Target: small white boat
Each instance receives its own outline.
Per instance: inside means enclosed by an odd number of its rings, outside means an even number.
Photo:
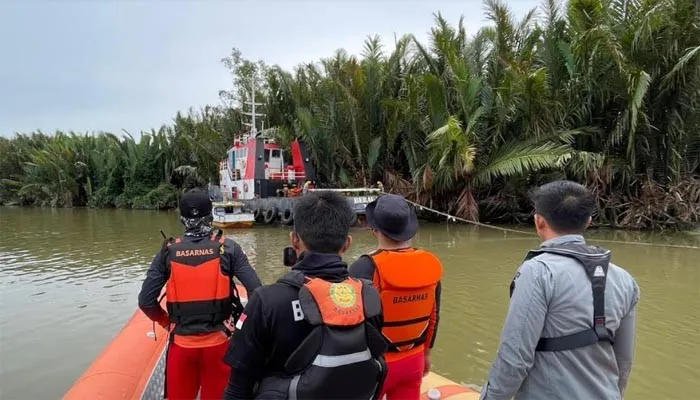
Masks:
[[[252,212],[243,212],[241,208],[245,205],[240,202],[230,201],[225,202],[214,202],[212,205],[213,226],[219,228],[227,229],[242,228],[249,228],[254,225],[255,219]]]

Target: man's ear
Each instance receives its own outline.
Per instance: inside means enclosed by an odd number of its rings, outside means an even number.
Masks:
[[[299,243],[299,239],[297,234],[293,231],[291,231],[290,234],[290,241],[293,248],[298,251],[300,248]]]
[[[352,236],[350,235],[348,235],[346,239],[346,241],[344,245],[339,252],[341,255],[348,251],[351,246],[352,242]]]
[[[591,225],[592,221],[592,216],[589,216],[589,217],[584,228],[585,229],[586,229]]]
[[[547,227],[547,223],[545,219],[540,215],[535,213],[534,218],[535,226],[538,232],[539,231],[544,231]]]

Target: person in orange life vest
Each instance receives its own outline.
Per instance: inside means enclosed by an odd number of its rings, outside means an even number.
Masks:
[[[234,310],[232,304],[236,295],[233,277],[238,278],[249,293],[261,286],[261,282],[240,246],[232,240],[224,238],[221,231],[212,234],[212,203],[205,191],[195,189],[184,194],[180,202],[180,220],[185,226],[184,237],[166,241],[153,260],[139,295],[139,307],[147,317],[169,330],[171,334],[166,363],[166,394],[168,399],[194,399],[201,388],[200,399],[222,399],[231,369],[222,360],[228,346],[230,331],[227,326]],[[167,313],[161,307],[158,301],[159,294],[165,284],[167,296]]]
[[[377,250],[367,255],[363,255],[349,267],[349,273],[357,278],[371,279],[379,290],[382,300],[384,320],[382,333],[389,344],[386,360],[388,365],[388,374],[383,390],[388,399],[419,399],[422,378],[431,370],[430,352],[435,342],[439,317],[441,285],[443,270],[440,260],[433,253],[411,247],[410,240],[416,233],[418,226],[416,214],[403,197],[387,193],[366,206],[367,222],[378,243]]]
[[[387,346],[381,334],[381,299],[370,281],[351,278],[341,257],[351,244],[350,227],[354,214],[346,198],[336,192],[312,192],[297,199],[294,204],[294,226],[290,236],[297,258],[290,272],[273,284],[263,286],[252,292],[243,314],[239,318],[226,360],[232,367],[230,380],[224,399],[376,399],[386,375],[384,356]]]

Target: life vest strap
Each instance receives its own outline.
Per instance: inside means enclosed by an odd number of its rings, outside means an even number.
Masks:
[[[333,368],[357,363],[371,359],[372,357],[370,350],[368,348],[362,351],[348,354],[338,355],[326,355],[318,354],[312,363],[312,365],[328,368]]]
[[[411,325],[427,321],[430,319],[430,316],[423,316],[425,317],[421,317],[407,320],[397,321],[385,321],[383,324],[384,327],[398,327],[402,326]]]
[[[306,281],[306,277],[302,272],[298,271],[291,271],[278,279],[278,283],[286,284],[293,287],[297,289],[301,289]]]
[[[412,345],[411,347],[419,346],[425,342],[427,338],[427,331],[425,331],[420,337],[408,340],[397,342],[392,342],[389,346],[388,351],[394,352],[398,352],[402,351],[400,348],[405,346]]]
[[[183,318],[198,316],[230,313],[232,305],[228,298],[223,298],[221,299],[217,299],[186,302],[170,302],[166,304],[170,316],[176,318],[185,317]]]
[[[587,330],[575,333],[567,336],[547,338],[540,338],[536,347],[536,351],[560,351],[573,349],[590,345],[597,343],[600,340],[594,329],[588,329]]]

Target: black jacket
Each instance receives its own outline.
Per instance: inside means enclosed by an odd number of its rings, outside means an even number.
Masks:
[[[164,317],[166,313],[157,301],[163,286],[167,283],[170,276],[170,268],[165,262],[166,246],[163,246],[159,252],[155,255],[147,272],[147,276],[143,283],[138,299],[139,307],[149,319],[157,321]],[[255,271],[251,266],[246,255],[239,244],[230,239],[226,239],[224,243],[225,252],[221,266],[222,273],[227,276],[231,276],[231,274],[241,282],[249,294],[262,285]],[[199,242],[203,240],[210,240],[208,236],[201,237],[183,236],[182,241],[187,242]]]
[[[260,287],[249,297],[249,301],[236,329],[228,351],[224,359],[232,368],[230,379],[225,394],[225,399],[254,399],[254,387],[264,376],[284,375],[284,364],[293,352],[310,333],[313,328],[306,320],[295,321],[292,302],[298,299],[298,291],[289,285],[277,283]],[[347,266],[338,255],[311,253],[304,253],[292,270],[302,271],[305,275],[332,281],[340,281],[348,276]],[[381,331],[384,316],[380,315],[367,321]]]

